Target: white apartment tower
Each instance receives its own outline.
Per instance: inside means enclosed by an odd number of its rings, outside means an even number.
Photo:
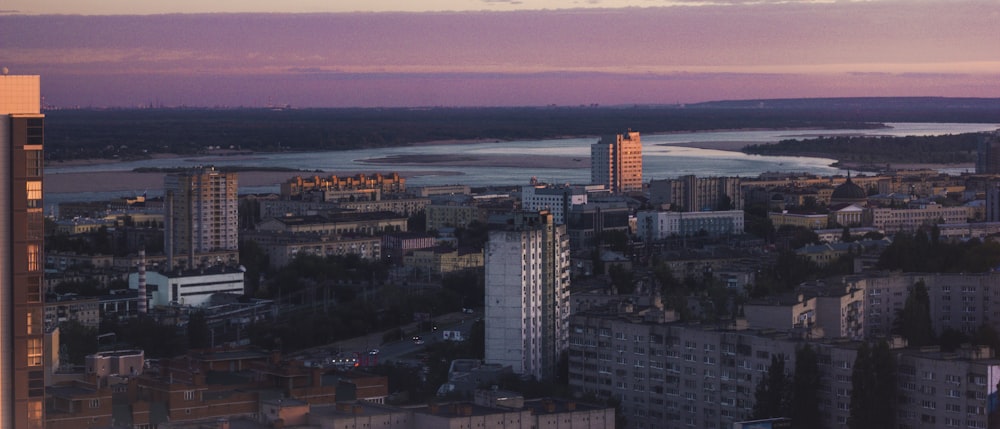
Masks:
[[[524,213],[517,215],[514,225],[506,229],[490,231],[485,260],[486,294],[485,300],[486,342],[485,358],[487,362],[511,366],[515,373],[533,376],[541,381],[554,377],[559,356],[568,346],[569,288],[569,270],[570,262],[568,236],[564,225],[556,225],[548,212],[543,211],[538,213]]]
[[[217,171],[213,168],[200,168],[177,174],[167,175],[164,180],[165,196],[165,252],[168,258],[168,267],[174,267],[175,263],[182,264],[189,268],[194,268],[195,257],[201,253],[229,250],[238,250],[238,189],[237,174]],[[173,257],[180,257],[183,261],[175,261]]]
[[[625,134],[619,134],[615,136],[606,136],[591,146],[591,183],[604,185],[614,193],[625,193],[637,191],[642,191],[642,146],[639,133],[630,130]]]

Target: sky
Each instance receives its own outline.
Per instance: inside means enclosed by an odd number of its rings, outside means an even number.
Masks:
[[[44,103],[55,107],[208,106],[376,107],[670,104],[718,100],[817,97],[906,96],[1000,97],[1000,37],[995,33],[1000,11],[994,0],[749,1],[739,0],[423,0],[419,1],[361,0],[216,1],[52,0],[5,0],[0,7],[0,64],[15,74],[41,74]]]

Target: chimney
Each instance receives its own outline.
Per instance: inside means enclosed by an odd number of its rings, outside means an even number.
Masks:
[[[145,252],[144,248],[139,250],[138,257],[139,255],[138,270],[138,292],[137,311],[140,317],[146,316],[147,310],[146,273],[146,265]]]

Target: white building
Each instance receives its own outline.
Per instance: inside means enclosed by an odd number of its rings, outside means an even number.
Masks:
[[[486,341],[485,360],[489,363],[510,366],[515,373],[533,376],[538,379],[552,379],[560,353],[566,348],[568,339],[569,293],[569,270],[570,262],[568,240],[564,225],[555,225],[549,213],[519,215],[512,229],[490,231],[485,260],[486,295],[485,299]]]
[[[166,273],[154,272],[146,272],[146,290],[150,299],[148,307],[175,304],[193,306],[201,306],[207,304],[212,294],[223,293],[241,295],[245,294],[244,281],[244,272],[240,269],[220,266],[203,269],[183,270],[170,271]],[[129,288],[138,290],[138,273],[129,273]]]
[[[560,186],[535,185],[522,187],[522,210],[533,212],[544,210],[550,211],[556,224],[566,224],[567,214],[572,206],[587,204],[587,192],[583,187]]]
[[[712,236],[744,233],[744,212],[740,210],[732,210],[730,211],[678,212],[643,211],[637,212],[637,233],[641,238],[651,240],[659,240],[674,236],[690,236],[704,234]]]

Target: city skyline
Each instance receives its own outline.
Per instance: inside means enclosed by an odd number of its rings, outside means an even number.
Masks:
[[[0,64],[16,74],[42,74],[45,103],[54,107],[223,106],[363,107],[671,104],[733,99],[893,96],[1000,97],[1000,67],[991,30],[1000,13],[987,1],[752,2],[618,1],[574,3],[568,0],[550,3],[512,2],[441,0],[408,10],[408,3],[376,2],[369,6],[351,2],[336,2],[343,9],[323,8],[316,2],[301,1],[281,6],[286,14],[248,4],[220,3],[215,10],[198,9],[189,2],[172,2],[171,8],[136,10],[128,2],[72,3],[15,1],[0,12]]]

